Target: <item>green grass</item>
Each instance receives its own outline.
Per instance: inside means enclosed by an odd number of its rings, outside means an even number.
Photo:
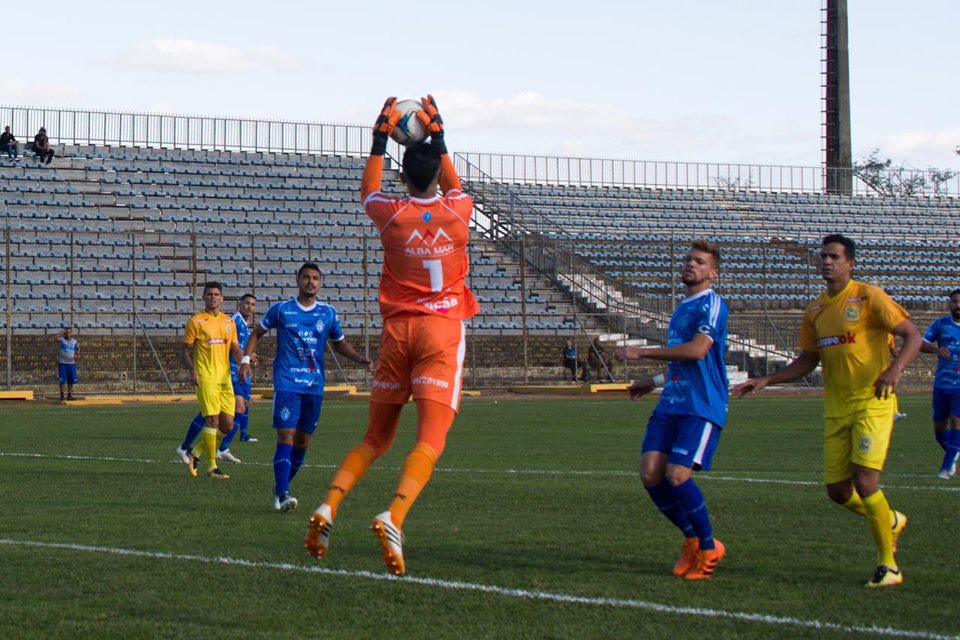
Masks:
[[[935,479],[941,453],[932,439],[927,395],[901,399],[909,418],[898,425],[883,484],[892,504],[912,517],[899,554],[907,581],[900,589],[870,590],[863,587],[876,561],[866,522],[829,503],[821,486],[821,402],[819,398],[736,400],[711,473],[698,475],[718,534],[730,550],[712,582],[688,583],[670,576],[680,536],[650,503],[638,480],[639,445],[652,402],[630,403],[620,399],[472,401],[464,405],[438,469],[405,524],[408,579],[385,579],[377,543],[367,529],[371,516],[386,508],[414,433],[413,406],[407,408],[395,449],[376,465],[343,505],[334,528],[330,556],[321,565],[301,548],[309,511],[320,502],[337,463],[364,431],[366,405],[328,400],[306,465],[292,486],[302,508],[282,517],[271,510],[273,444],[267,403],[255,405],[250,428],[262,441],[232,447],[245,464],[228,467],[233,479],[222,483],[190,478],[173,453],[193,412],[190,405],[69,408],[5,406],[0,411],[0,635],[4,638],[313,637],[734,638],[824,638],[869,636],[861,627],[888,627],[922,637],[960,633],[955,603],[960,599],[960,563],[949,549],[960,522],[960,485]],[[597,600],[575,603],[453,588],[462,583]],[[684,607],[788,618],[827,628],[680,612]],[[251,562],[244,566],[203,560],[221,556]],[[96,549],[38,546],[25,543],[87,545]],[[116,550],[143,551],[151,555],[119,555]]]

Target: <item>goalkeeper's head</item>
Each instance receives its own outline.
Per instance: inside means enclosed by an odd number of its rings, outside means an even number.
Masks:
[[[423,142],[407,148],[402,161],[402,173],[401,178],[407,186],[408,191],[411,196],[429,198],[436,194],[440,170],[441,149],[429,143]]]

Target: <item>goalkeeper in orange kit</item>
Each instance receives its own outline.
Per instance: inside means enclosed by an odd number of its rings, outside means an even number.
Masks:
[[[328,552],[330,532],[340,503],[375,461],[392,447],[403,405],[412,394],[417,406],[417,438],[403,465],[399,481],[388,509],[373,518],[371,528],[380,543],[388,572],[400,576],[405,574],[402,527],[408,512],[429,479],[445,445],[448,432],[459,409],[465,351],[465,321],[477,313],[480,307],[465,282],[469,267],[467,249],[473,200],[464,193],[445,145],[443,123],[432,95],[422,99],[423,110],[416,114],[430,134],[430,141],[408,146],[403,158],[401,176],[409,195],[401,199],[380,192],[383,163],[388,137],[402,115],[395,107],[396,98],[388,98],[374,126],[373,143],[362,180],[361,199],[364,209],[379,231],[384,251],[384,266],[379,288],[379,303],[383,321],[378,364],[373,381],[366,435],[345,457],[332,482],[324,503],[313,513],[304,547],[319,560]]]

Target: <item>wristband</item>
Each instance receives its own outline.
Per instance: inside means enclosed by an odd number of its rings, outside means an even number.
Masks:
[[[378,132],[374,132],[370,155],[375,156],[381,156],[385,155],[388,140],[388,136],[386,133]]]
[[[444,132],[442,131],[436,132],[431,134],[431,146],[439,150],[440,154],[444,155],[448,154],[447,148],[445,142],[444,136]]]
[[[245,364],[249,364],[251,361],[251,357],[248,355],[243,355],[241,359],[241,365]]]
[[[662,374],[658,374],[652,377],[653,385],[655,387],[662,386],[665,382],[665,376]]]

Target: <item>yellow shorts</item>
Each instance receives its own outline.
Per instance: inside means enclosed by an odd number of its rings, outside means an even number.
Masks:
[[[897,406],[894,401],[885,406],[862,409],[841,417],[827,417],[825,422],[824,443],[824,480],[826,484],[836,483],[852,477],[851,464],[882,471],[887,456],[893,428],[893,418]]]
[[[196,388],[196,394],[200,407],[200,414],[205,417],[222,414],[233,416],[235,412],[235,396],[231,382],[221,383],[206,383],[202,381]]]

